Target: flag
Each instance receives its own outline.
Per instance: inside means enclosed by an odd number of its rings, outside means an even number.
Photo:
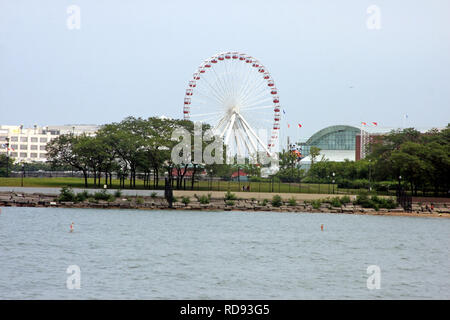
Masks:
[[[361,122],[362,125],[367,125],[367,123],[365,122]]]
[[[289,123],[287,124],[288,128],[290,128],[290,124]]]
[[[300,128],[303,126],[299,123],[298,126]]]
[[[408,114],[405,114],[405,118],[407,119],[408,118]]]
[[[371,122],[376,126],[377,126],[377,122]]]
[[[285,114],[285,110],[283,108],[283,114]]]

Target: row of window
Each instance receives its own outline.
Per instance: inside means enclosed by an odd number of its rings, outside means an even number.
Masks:
[[[24,152],[19,152],[21,153],[15,152],[11,152],[10,155],[11,157],[16,158],[17,158],[20,153],[20,158],[28,158],[28,154]],[[29,159],[30,158],[46,158],[46,154],[42,154],[42,153],[38,155],[38,153],[30,153]]]
[[[19,149],[19,145],[15,144],[11,144],[10,146],[11,148],[16,150]],[[38,150],[38,145],[30,145],[30,150]],[[28,149],[28,145],[20,145],[20,150],[26,150]],[[39,150],[43,151],[47,150],[45,149],[46,145],[40,145],[39,148]]]
[[[28,140],[28,137],[20,137],[20,142],[29,142],[27,141],[33,142],[37,142],[46,143],[48,142],[48,138],[44,137],[39,138],[35,137],[30,137]],[[11,142],[19,142],[19,137],[17,136],[12,136],[10,139]],[[7,136],[0,136],[0,141],[6,141]]]

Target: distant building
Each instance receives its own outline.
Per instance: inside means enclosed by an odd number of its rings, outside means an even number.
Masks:
[[[315,133],[304,143],[300,143],[302,158],[300,164],[302,169],[309,170],[311,163],[310,149],[314,146],[320,148],[320,154],[315,161],[319,161],[323,158],[331,161],[342,162],[346,160],[355,161],[356,137],[360,133],[360,129],[352,126],[344,125],[336,125],[334,126],[327,127]]]
[[[44,162],[47,160],[47,153],[45,149],[48,142],[63,134],[68,134],[72,133],[76,135],[84,134],[94,135],[99,128],[97,125],[73,125],[51,126],[40,127],[35,125],[33,128],[25,128],[21,125],[17,126],[11,125],[0,125],[0,154],[7,154],[17,162],[31,162],[35,161]],[[9,150],[5,147],[9,139]]]

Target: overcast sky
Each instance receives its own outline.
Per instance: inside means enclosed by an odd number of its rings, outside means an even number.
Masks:
[[[303,125],[300,134],[305,137],[326,126],[336,124],[358,125],[363,121],[377,121],[380,126],[395,127],[402,126],[404,115],[408,114],[407,126],[426,127],[443,127],[450,121],[450,0],[402,0],[374,1],[358,0],[228,1],[46,0],[0,0],[0,124],[48,125],[74,123],[99,124],[122,120],[126,116],[144,117],[160,115],[182,118],[182,103],[187,83],[196,67],[205,59],[221,51],[241,51],[259,58],[267,67],[276,81],[282,106],[294,127],[298,122]],[[381,13],[381,30],[368,29],[366,22],[370,15],[366,11],[370,5],[377,5]],[[81,10],[80,29],[69,30],[67,7],[77,5]]]

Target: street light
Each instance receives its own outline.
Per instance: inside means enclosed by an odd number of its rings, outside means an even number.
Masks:
[[[25,171],[25,166],[23,162],[21,166],[22,170],[22,176],[21,183],[21,187],[23,187],[23,183]]]
[[[334,176],[335,178],[335,173],[334,172],[332,173],[333,179],[332,181],[333,185],[333,195],[335,192],[335,186],[334,188],[335,181]]]
[[[369,193],[372,189],[371,184],[371,159],[369,159]]]
[[[238,191],[242,191],[240,189],[240,168],[238,165]]]
[[[9,177],[9,144],[10,138],[8,137],[6,137],[6,144],[5,144],[7,151],[7,164],[6,177]]]

